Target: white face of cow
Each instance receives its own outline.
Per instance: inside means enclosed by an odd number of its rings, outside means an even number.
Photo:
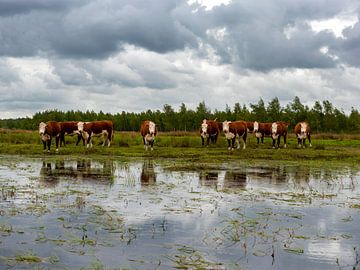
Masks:
[[[306,132],[307,126],[308,125],[304,122],[303,122],[301,123],[300,124],[300,134],[297,135],[299,139],[305,139],[307,136]]]
[[[301,127],[301,133],[306,133],[307,125],[307,124],[303,122],[304,123],[300,123]]]
[[[207,131],[208,127],[207,120],[204,119],[202,124],[201,125],[201,136],[204,138],[208,136]]]
[[[277,123],[272,123],[272,128],[271,126],[272,132],[272,137],[273,139],[277,139],[279,135],[278,133],[277,135],[277,131],[278,127]]]
[[[78,122],[77,124],[78,130],[79,132],[83,132],[84,130],[84,122]]]
[[[255,133],[258,132],[259,128],[259,124],[256,120],[253,125],[253,129]]]
[[[46,123],[42,122],[39,124],[39,135],[42,136],[45,134],[46,127]]]
[[[231,121],[226,121],[226,119],[223,123],[223,131],[225,135],[225,137],[229,140],[233,139],[235,136],[235,134],[231,132],[230,131],[230,125]]]
[[[225,134],[229,132],[229,128],[231,121],[226,121],[226,119],[223,123],[223,131]]]
[[[155,133],[155,123],[153,122],[149,122],[149,132],[152,137]]]

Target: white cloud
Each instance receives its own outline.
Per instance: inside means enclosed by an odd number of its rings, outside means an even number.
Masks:
[[[327,30],[331,32],[338,38],[345,38],[343,35],[343,30],[349,27],[351,27],[352,28],[355,24],[359,22],[358,16],[355,14],[347,15],[339,15],[333,18],[322,20],[313,20],[308,22],[311,27],[313,31],[318,32],[322,31]]]

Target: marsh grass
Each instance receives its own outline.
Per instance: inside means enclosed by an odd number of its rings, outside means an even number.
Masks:
[[[244,159],[251,160],[296,160],[319,161],[323,160],[342,161],[352,162],[356,163],[360,162],[360,135],[332,134],[318,134],[313,136],[313,147],[304,149],[297,148],[297,141],[293,134],[288,135],[288,148],[283,149],[283,141],[281,141],[280,149],[271,149],[271,138],[265,138],[264,143],[257,144],[255,139],[252,134],[249,134],[246,150],[237,149],[228,152],[227,143],[223,135],[219,136],[217,144],[211,144],[207,147],[201,145],[201,140],[198,132],[160,132],[156,138],[154,146],[154,151],[145,151],[143,145],[142,138],[138,132],[115,132],[114,139],[110,148],[100,146],[102,142],[101,138],[94,138],[94,144],[93,148],[87,148],[81,145],[75,146],[76,136],[66,136],[66,146],[59,147],[59,153],[55,153],[55,140],[52,141],[51,153],[43,152],[43,147],[37,132],[33,131],[5,130],[0,130],[0,154],[36,156],[54,156],[67,155],[83,157],[113,157],[120,158],[143,157],[177,159],[185,159],[186,162],[198,163],[201,161],[224,162],[223,161]]]

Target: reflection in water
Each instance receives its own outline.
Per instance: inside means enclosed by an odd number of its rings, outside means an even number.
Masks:
[[[268,167],[258,167],[260,166],[250,168],[247,170],[247,174],[249,178],[250,181],[254,182],[258,181],[262,182],[262,181],[266,182],[270,184],[274,184],[278,185],[285,184],[289,179],[289,171],[282,165],[280,166],[275,166],[270,168]]]
[[[360,233],[358,227],[359,222],[360,178],[359,169],[314,167],[295,164],[252,164],[234,163],[199,171],[167,171],[156,163],[156,173],[152,160],[131,162],[115,161],[96,161],[87,159],[67,160],[56,161],[43,160],[35,161],[26,161],[13,166],[0,166],[0,198],[4,198],[0,203],[0,258],[0,269],[17,268],[28,269],[49,267],[48,260],[40,263],[10,265],[16,256],[30,250],[41,258],[60,257],[59,263],[50,264],[51,268],[87,269],[95,256],[102,264],[97,268],[110,269],[121,267],[136,269],[171,269],[175,268],[234,269],[238,266],[242,269],[353,269],[359,268]],[[38,179],[40,169],[41,189],[34,185],[34,178]],[[156,183],[156,188],[139,188],[140,184],[150,185]],[[110,188],[109,183],[114,176],[116,180]],[[159,254],[163,254],[160,262]],[[130,180],[135,182],[129,185]]]
[[[199,175],[200,184],[203,186],[217,186],[218,180],[218,176],[219,178],[218,172],[211,172],[201,171]]]
[[[224,179],[224,182],[223,187],[226,188],[231,188],[246,187],[247,180],[247,176],[245,171],[226,171]]]
[[[154,170],[154,166],[152,158],[147,160],[144,160],[141,173],[140,178],[141,185],[153,185],[156,181],[156,174]]]
[[[101,183],[103,184],[112,183],[114,178],[114,166],[112,161],[106,160],[99,162],[93,162],[92,160],[82,159],[75,162],[70,162],[66,163],[65,160],[49,161],[43,161],[42,166],[40,170],[40,182],[46,186],[53,186],[57,185],[60,180],[65,179],[73,179],[81,181],[90,181],[94,183]]]

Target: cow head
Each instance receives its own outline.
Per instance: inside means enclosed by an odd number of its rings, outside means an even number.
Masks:
[[[272,137],[274,140],[278,138],[279,134],[278,133],[278,125],[275,121],[273,124],[272,122],[271,131]]]
[[[307,137],[307,123],[303,122],[301,122],[300,125],[300,133],[298,134],[297,135],[299,139],[303,139]]]
[[[46,128],[47,124],[43,122],[42,121],[39,125],[39,135],[42,136],[45,134],[46,130]]]
[[[259,128],[259,124],[256,120],[253,124],[253,131],[254,133],[258,132]]]
[[[152,136],[154,136],[156,131],[156,127],[155,123],[150,121],[149,124],[149,134]]]
[[[78,122],[77,125],[78,130],[80,133],[84,131],[84,124],[86,123],[82,122]]]
[[[85,132],[85,127],[86,123],[84,122],[79,122],[77,123],[78,131],[86,141],[90,136],[90,135],[86,130]]]
[[[223,129],[223,131],[226,135],[229,131],[229,129],[231,121],[229,121],[225,120],[222,125]]]
[[[307,126],[308,125],[304,122],[302,122],[301,124],[300,122],[301,130],[301,134],[306,134]]]
[[[50,136],[46,133],[47,125],[46,123],[42,122],[39,125],[39,134],[41,138],[42,141],[46,141],[50,139]]]
[[[208,135],[207,131],[208,127],[207,121],[208,120],[204,119],[202,124],[201,125],[201,135],[203,138],[208,137]]]

